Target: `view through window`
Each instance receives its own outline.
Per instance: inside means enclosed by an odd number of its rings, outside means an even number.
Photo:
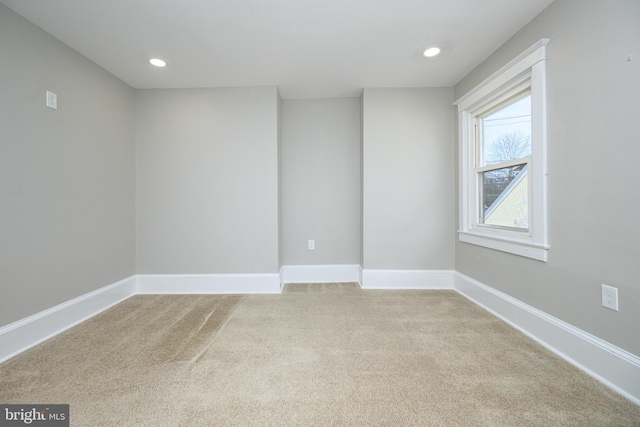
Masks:
[[[478,149],[479,157],[477,166],[480,176],[478,180],[481,184],[479,189],[481,204],[479,223],[488,225],[528,229],[528,195],[527,164],[531,155],[531,94],[527,93],[518,95],[504,105],[479,118],[480,133],[478,137]]]

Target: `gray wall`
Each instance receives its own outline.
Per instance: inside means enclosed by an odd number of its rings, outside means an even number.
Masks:
[[[453,125],[452,88],[426,88],[422,89],[365,89],[363,95],[363,265],[364,269],[454,269],[454,228],[455,224]]]
[[[278,253],[278,93],[275,87],[160,90],[136,90],[137,256],[137,273],[176,274],[255,273],[278,273]]]
[[[2,326],[135,274],[134,183],[134,91],[125,84],[5,7],[0,5],[0,325]],[[58,93],[58,110],[45,108],[45,90]]]
[[[283,265],[360,264],[360,98],[339,98],[337,99],[283,100],[283,160],[282,164],[283,208],[282,212],[283,232]],[[311,251],[306,248],[309,238],[315,240],[316,249]]]
[[[640,149],[637,126],[640,107],[640,4],[637,0],[613,1],[557,0],[455,87],[455,98],[459,97],[515,56],[541,38],[551,38],[547,49],[548,107],[548,176],[549,260],[544,263],[461,243],[456,245],[456,266],[457,270],[633,353],[640,356],[640,247],[637,241],[640,236],[640,223],[635,216],[640,209],[640,188],[637,177]],[[601,283],[619,288],[620,312],[615,312],[601,307]],[[626,60],[631,53],[633,61]]]

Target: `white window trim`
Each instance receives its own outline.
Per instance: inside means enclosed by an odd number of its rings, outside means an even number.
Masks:
[[[541,39],[454,103],[458,107],[459,133],[460,211],[458,236],[460,241],[522,256],[546,262],[549,247],[547,242],[546,191],[546,73],[545,68],[547,39]],[[476,215],[477,195],[474,176],[475,156],[473,125],[474,115],[485,105],[491,102],[500,95],[529,81],[531,85],[532,113],[532,146],[531,167],[528,172],[528,177],[532,201],[529,212],[530,233],[526,233],[488,227],[479,227],[476,223]]]

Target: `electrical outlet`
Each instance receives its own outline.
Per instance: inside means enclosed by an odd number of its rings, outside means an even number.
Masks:
[[[315,240],[308,240],[308,250],[315,250]]]
[[[618,311],[618,289],[614,287],[602,284],[602,306],[613,310]]]
[[[46,106],[53,109],[57,109],[57,94],[49,91],[46,91]]]

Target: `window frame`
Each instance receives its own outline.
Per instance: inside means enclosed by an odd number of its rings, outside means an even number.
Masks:
[[[547,238],[546,155],[546,47],[549,39],[541,39],[473,89],[453,103],[458,109],[459,141],[459,224],[458,237],[460,241],[547,262],[548,247]],[[476,125],[479,117],[508,99],[527,89],[531,92],[531,154],[524,163],[521,158],[517,164],[527,163],[528,197],[528,230],[483,224],[479,223],[480,193],[477,160],[479,155],[476,140]]]

